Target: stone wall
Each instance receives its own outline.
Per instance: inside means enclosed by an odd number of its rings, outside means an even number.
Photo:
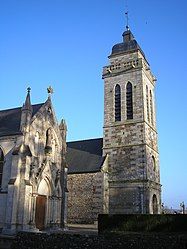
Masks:
[[[100,172],[95,173],[73,174],[68,174],[68,223],[85,223],[85,224],[93,223],[98,220],[97,219],[99,213],[103,213],[103,187],[104,173]]]

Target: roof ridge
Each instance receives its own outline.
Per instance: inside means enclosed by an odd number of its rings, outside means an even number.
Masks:
[[[69,141],[67,143],[82,142],[94,140],[104,139],[102,138],[104,137],[99,137],[101,138],[95,138],[85,139],[81,140]]]
[[[8,111],[13,110],[17,110],[23,108],[21,107],[14,107],[16,108],[12,108],[0,110],[0,112]],[[45,103],[32,104],[32,106],[42,105],[46,103],[44,102]]]

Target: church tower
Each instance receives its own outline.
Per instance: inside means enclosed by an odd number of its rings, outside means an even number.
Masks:
[[[156,120],[155,95],[155,86],[156,80],[152,73],[148,62],[142,50],[135,39],[132,33],[127,26],[127,30],[123,34],[123,42],[113,46],[111,55],[109,57],[109,65],[103,68],[104,90],[104,128],[103,151],[104,156],[108,155],[108,169],[109,187],[108,192],[109,196],[108,213],[160,213],[161,209],[161,189],[160,180],[159,159],[157,139]]]

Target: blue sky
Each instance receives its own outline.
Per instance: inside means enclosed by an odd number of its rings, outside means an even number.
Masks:
[[[0,28],[1,32],[0,47],[0,109],[5,109],[20,106],[24,101],[27,86],[32,87],[32,103],[45,102],[47,95],[46,87],[52,85],[54,89],[53,102],[58,120],[65,118],[68,125],[68,141],[74,140],[101,137],[103,132],[103,92],[102,67],[108,64],[108,55],[110,55],[112,46],[121,41],[125,25],[125,12],[126,0],[96,0],[92,1],[84,0],[75,1],[55,0],[0,0]],[[156,100],[157,104],[157,125],[159,136],[159,142],[161,177],[161,182],[163,186],[163,202],[170,207],[179,207],[179,203],[183,201],[187,204],[187,130],[187,93],[187,51],[186,47],[187,41],[187,0],[160,1],[144,0],[132,0],[128,2],[130,28],[142,48],[151,66],[153,72],[157,78]]]

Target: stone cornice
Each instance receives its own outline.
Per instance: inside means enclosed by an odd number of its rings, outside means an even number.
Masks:
[[[121,121],[113,122],[107,125],[103,126],[104,130],[106,128],[116,127],[117,126],[128,125],[142,123],[142,124],[144,123],[148,125],[153,131],[157,133],[156,129],[145,120],[128,120],[124,121]]]

